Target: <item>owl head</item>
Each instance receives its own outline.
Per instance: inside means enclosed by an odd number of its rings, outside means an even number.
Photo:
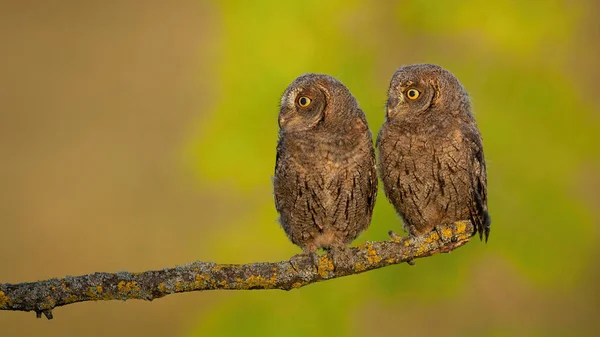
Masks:
[[[471,118],[469,98],[464,88],[453,74],[437,65],[429,64],[415,64],[401,67],[397,69],[392,78],[388,92],[387,113],[388,120],[393,120],[397,118],[406,119],[419,119],[433,114],[437,118],[450,118],[459,116]]]
[[[307,73],[296,78],[287,88],[282,96],[280,104],[279,121],[279,127],[285,131],[304,131],[315,128],[319,125],[338,125],[344,122],[345,117],[355,113],[358,108],[356,100],[345,86],[338,80],[330,76],[322,74]]]

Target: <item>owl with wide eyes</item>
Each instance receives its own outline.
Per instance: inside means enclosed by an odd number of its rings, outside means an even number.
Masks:
[[[417,64],[400,67],[392,77],[388,93],[386,120],[379,133],[377,143],[379,154],[379,172],[387,197],[403,220],[405,230],[412,235],[424,235],[435,229],[436,225],[469,219],[482,239],[488,239],[491,221],[487,205],[487,181],[482,139],[472,112],[468,94],[453,74],[437,65]]]
[[[281,99],[279,118],[279,133],[274,180],[274,192],[276,208],[280,215],[280,224],[290,240],[303,249],[304,254],[314,254],[319,247],[331,250],[336,265],[348,262],[347,245],[369,226],[376,198],[378,184],[375,154],[372,139],[365,116],[352,94],[341,82],[331,76],[319,74],[305,74],[293,81],[285,91]]]

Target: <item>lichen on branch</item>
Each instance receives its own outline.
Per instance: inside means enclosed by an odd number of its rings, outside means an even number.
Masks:
[[[150,301],[174,293],[222,289],[228,290],[275,289],[290,290],[321,281],[351,275],[440,253],[447,253],[467,243],[475,231],[470,221],[460,221],[452,224],[437,226],[436,230],[424,236],[416,237],[393,237],[391,241],[368,242],[349,249],[355,261],[353,265],[340,268],[334,268],[331,256],[327,254],[319,257],[316,265],[310,256],[297,256],[287,261],[243,264],[221,264],[197,261],[186,265],[158,270],[134,273],[128,272],[106,273],[101,272],[80,276],[70,276],[34,282],[15,284],[0,284],[0,310],[25,311],[35,311],[38,318],[43,314],[52,320],[52,310],[56,307],[84,301],[141,299]]]

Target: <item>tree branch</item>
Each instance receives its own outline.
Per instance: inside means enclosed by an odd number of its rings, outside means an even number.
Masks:
[[[229,290],[274,289],[290,290],[321,281],[359,273],[379,268],[441,253],[447,253],[467,243],[475,231],[470,221],[461,221],[453,224],[438,226],[436,231],[421,237],[393,237],[391,241],[368,242],[350,250],[356,261],[350,268],[334,268],[330,254],[320,256],[316,267],[310,256],[297,256],[292,260],[271,263],[231,264],[221,264],[197,261],[186,265],[138,273],[125,272],[109,273],[95,273],[76,277],[70,276],[28,283],[12,284],[0,284],[0,310],[27,311],[35,311],[38,318],[43,313],[48,319],[52,319],[52,308],[84,301],[141,299],[150,301],[174,293],[220,289]]]

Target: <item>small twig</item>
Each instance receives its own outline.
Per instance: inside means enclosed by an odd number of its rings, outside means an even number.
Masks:
[[[76,277],[70,276],[28,283],[12,284],[0,284],[0,310],[27,311],[35,311],[38,318],[43,315],[52,320],[52,308],[85,301],[142,299],[150,301],[174,293],[220,289],[229,290],[274,289],[290,290],[321,281],[360,273],[398,263],[411,262],[415,259],[452,251],[468,242],[474,232],[474,228],[468,220],[452,224],[438,226],[436,231],[421,237],[393,237],[391,241],[369,242],[351,249],[355,262],[350,268],[334,268],[330,255],[324,255],[319,258],[317,267],[309,256],[294,258],[294,266],[288,261],[269,263],[233,264],[220,264],[209,262],[195,262],[181,266],[137,273],[126,272],[108,273],[95,273]]]

